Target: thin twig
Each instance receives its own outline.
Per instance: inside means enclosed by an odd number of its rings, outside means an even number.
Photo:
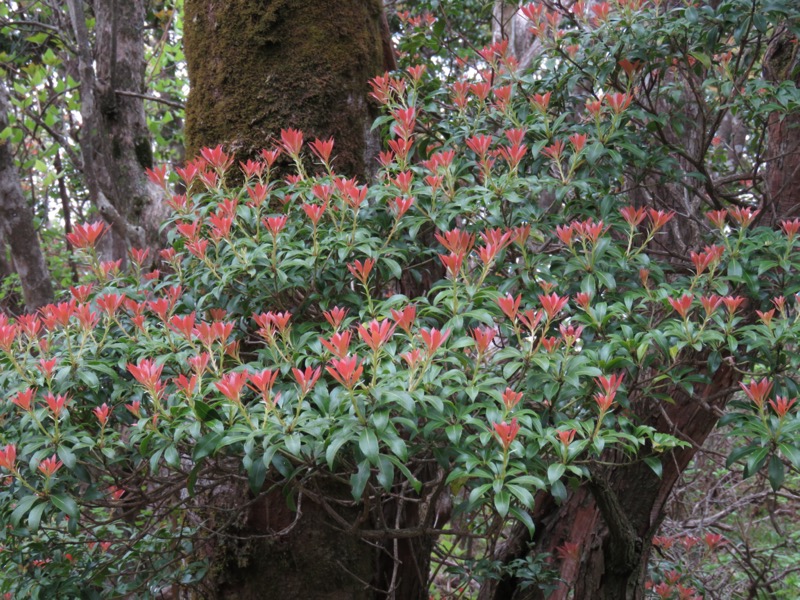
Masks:
[[[139,98],[163,104],[174,108],[183,109],[185,108],[184,104],[179,102],[166,99],[150,95],[124,90],[115,90],[115,93],[124,96]]]

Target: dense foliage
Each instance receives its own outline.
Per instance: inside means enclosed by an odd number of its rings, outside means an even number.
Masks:
[[[258,159],[234,165],[223,147],[209,149],[174,173],[163,166],[150,175],[170,195],[169,246],[160,256],[160,270],[148,271],[143,251],[132,250],[129,270],[100,260],[93,246],[106,228],[102,222],[76,226],[69,241],[81,251],[81,284],[39,314],[0,318],[2,448],[1,530],[2,589],[20,598],[154,595],[170,586],[191,588],[209,574],[209,561],[241,523],[242,508],[259,494],[278,489],[293,510],[309,499],[326,506],[342,527],[377,533],[395,526],[375,519],[380,504],[427,498],[419,526],[439,539],[457,595],[501,574],[491,558],[513,520],[532,528],[536,494],[548,493],[558,500],[611,463],[617,467],[644,462],[659,476],[673,448],[691,445],[679,432],[653,427],[641,414],[658,414],[680,394],[702,407],[741,391],[724,410],[734,444],[727,463],[747,476],[765,471],[774,491],[800,468],[796,412],[800,219],[773,219],[765,202],[763,135],[769,117],[797,112],[800,95],[793,83],[767,81],[759,76],[763,47],[779,23],[799,23],[790,2],[760,4],[731,0],[713,6],[669,8],[630,2],[565,13],[532,4],[522,10],[546,48],[531,68],[519,71],[502,40],[461,61],[412,64],[426,54],[429,27],[447,29],[435,16],[402,15],[407,68],[373,81],[373,96],[386,110],[376,122],[387,138],[377,180],[369,185],[336,175],[336,140],[305,140],[302,132],[286,129]],[[658,598],[702,596],[702,583],[662,554],[664,566],[651,588]],[[542,556],[506,566],[529,585],[557,586]],[[750,130],[736,149],[716,132],[729,113]],[[703,532],[687,547],[712,552],[725,543],[716,532]],[[480,553],[464,553],[455,542],[461,536],[477,537]],[[566,543],[550,561],[572,561],[581,550]],[[676,206],[662,190],[678,190],[691,199]],[[247,181],[241,189],[225,183],[239,168]],[[350,505],[364,507],[364,518],[352,523]],[[328,493],[343,486],[350,499]]]

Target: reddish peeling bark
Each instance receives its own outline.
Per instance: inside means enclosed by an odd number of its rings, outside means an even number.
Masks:
[[[767,141],[767,164],[766,181],[772,221],[797,216],[800,208],[800,187],[797,183],[800,179],[800,115],[795,113],[782,116],[774,114],[769,118]],[[765,57],[764,64],[764,74],[766,79],[775,83],[788,81],[800,86],[800,52],[797,38],[786,28],[774,37]]]

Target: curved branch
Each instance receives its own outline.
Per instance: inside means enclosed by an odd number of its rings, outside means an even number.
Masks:
[[[155,102],[183,110],[185,107],[183,103],[178,102],[154,96],[125,90],[114,90],[115,93],[124,96],[133,97]]]

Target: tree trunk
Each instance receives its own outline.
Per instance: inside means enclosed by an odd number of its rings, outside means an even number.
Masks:
[[[33,311],[53,301],[53,292],[48,269],[39,242],[38,235],[33,223],[33,212],[24,198],[9,143],[0,141],[0,228],[4,239],[9,245],[14,268],[19,276],[26,307],[29,311]],[[4,83],[0,80],[0,132],[8,126],[8,94]]]
[[[269,597],[278,592],[287,600],[312,598],[322,600],[427,599],[432,537],[414,532],[413,537],[394,539],[385,530],[392,527],[424,530],[433,527],[435,518],[440,517],[439,528],[447,521],[435,508],[420,515],[420,503],[388,501],[380,492],[360,502],[352,502],[349,487],[337,481],[327,480],[322,476],[300,491],[292,490],[295,506],[289,507],[279,482],[271,482],[272,491],[263,492],[244,510],[242,524],[218,530],[213,553],[212,581],[205,582],[218,600],[246,600]],[[436,495],[429,487],[426,506],[430,506]],[[408,490],[397,490],[399,496],[408,497]]]
[[[492,35],[493,41],[507,40],[509,44],[509,54],[518,61],[520,71],[529,68],[534,59],[542,52],[543,48],[541,41],[529,32],[530,24],[519,10],[519,4],[509,2],[505,0],[495,0],[492,17]]]
[[[216,583],[218,600],[255,600],[279,595],[286,600],[313,598],[321,600],[370,600],[373,596],[370,583],[374,575],[375,550],[351,532],[342,532],[321,506],[305,496],[298,496],[297,511],[290,511],[281,491],[274,491],[263,495],[250,508],[245,522],[237,534],[243,542],[236,543],[229,531],[221,532],[220,542],[215,549],[215,560],[219,572]],[[352,508],[341,512],[343,517],[354,520],[358,519],[358,511]],[[338,489],[339,500],[346,501],[350,490]]]
[[[186,111],[186,140],[188,157],[196,155],[202,147],[225,143],[238,159],[255,156],[283,128],[293,127],[302,130],[308,139],[334,137],[334,169],[343,174],[365,176],[373,172],[378,142],[369,132],[373,117],[367,103],[369,79],[394,66],[391,52],[387,52],[388,29],[380,0],[349,0],[332,4],[326,0],[273,0],[266,2],[251,0],[186,0],[185,50],[191,85]]]
[[[84,172],[92,201],[104,219],[112,225],[112,234],[107,241],[110,258],[124,260],[130,247],[159,249],[160,245],[159,227],[166,215],[160,190],[147,179],[145,169],[153,167],[153,158],[142,98],[118,92],[143,93],[145,60],[143,31],[145,10],[144,0],[95,0],[93,7],[96,20],[94,53],[91,46],[82,0],[67,0],[77,49],[83,127],[80,144],[84,165]]]
[[[284,127],[303,130],[306,140],[335,138],[333,167],[339,175],[367,177],[375,170],[379,139],[369,131],[376,114],[368,103],[369,79],[395,66],[382,0],[349,0],[333,4],[326,0],[187,0],[185,7],[185,50],[191,85],[186,114],[187,156],[195,156],[201,148],[224,144],[240,160],[255,157]],[[374,527],[377,523],[396,522],[392,511],[401,510],[401,524],[418,517],[399,508],[351,502],[349,489],[330,493],[301,492],[302,502],[297,511],[290,511],[281,493],[262,494],[250,508],[241,530],[221,532],[215,552],[217,596],[225,599],[281,596],[287,600],[311,598],[328,600],[388,597],[405,599],[426,598],[431,540],[405,540],[363,539],[358,527]],[[246,539],[231,551],[231,539]]]
[[[766,173],[767,195],[770,201],[769,208],[773,223],[777,219],[796,217],[800,201],[800,186],[796,185],[800,177],[800,115],[796,111],[782,118],[775,113],[770,117],[768,125],[768,161]],[[774,36],[764,60],[764,75],[767,80],[777,84],[785,81],[800,85],[800,55],[798,51],[798,38],[786,28]]]
[[[671,492],[682,473],[714,428],[732,392],[738,376],[734,369],[723,363],[712,377],[711,383],[693,398],[678,388],[672,390],[673,405],[646,398],[632,398],[631,408],[635,413],[634,419],[670,433],[692,444],[660,457],[663,471],[659,479],[643,461],[599,469],[592,473],[592,479],[571,492],[561,506],[549,495],[539,496],[533,517],[536,525],[535,538],[529,539],[525,527],[518,527],[498,558],[505,562],[528,554],[550,553],[555,557],[555,566],[562,583],[548,598],[552,600],[563,600],[571,596],[577,599],[610,600],[639,600],[645,597],[645,578],[652,537],[656,534],[664,515],[664,509]],[[519,589],[514,580],[506,580],[482,592],[481,598],[499,600],[542,600],[546,596],[536,588]],[[603,461],[620,463],[622,458],[608,452]]]

